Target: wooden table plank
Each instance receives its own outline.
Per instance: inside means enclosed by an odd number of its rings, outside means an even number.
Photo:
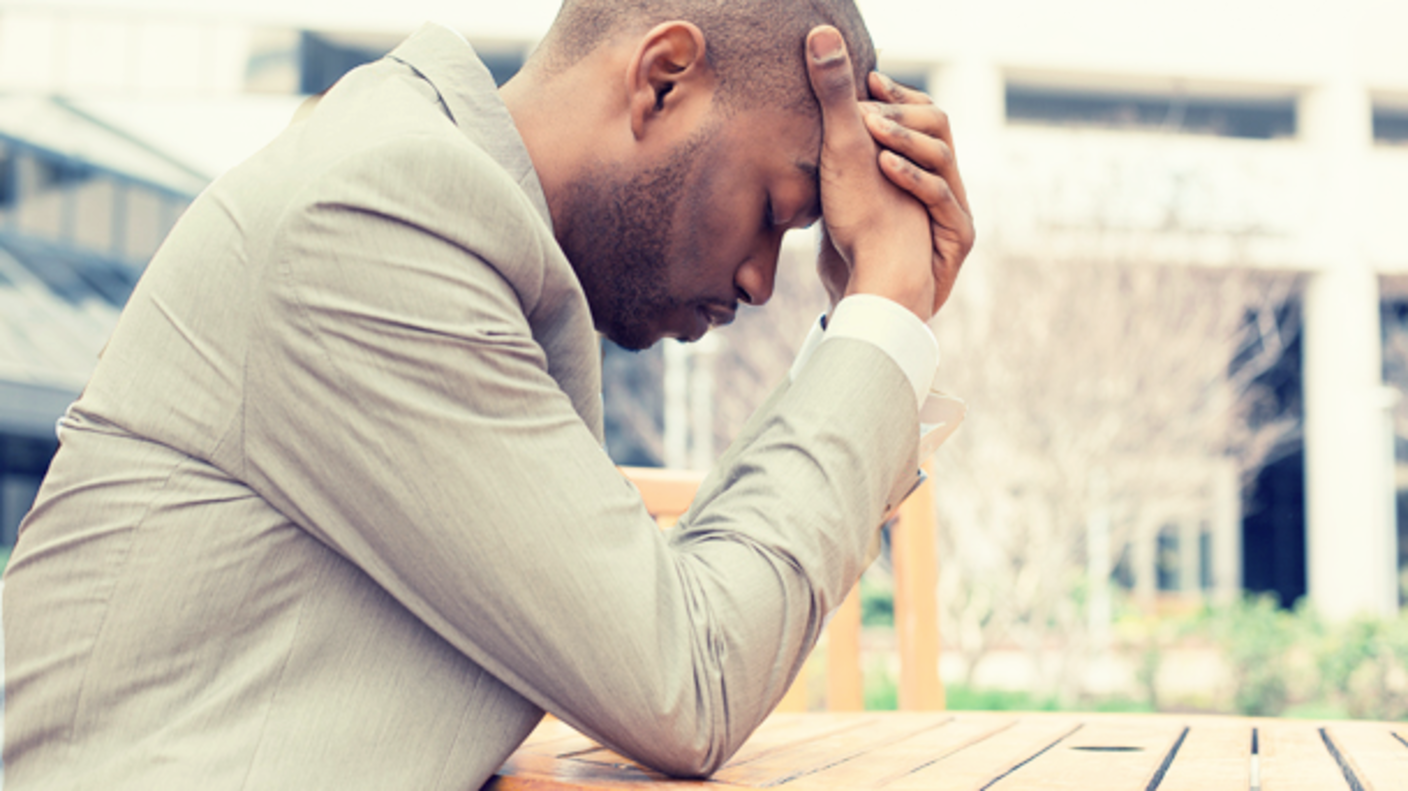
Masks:
[[[659,788],[669,779],[661,774],[634,766],[621,766],[536,755],[515,753],[500,771],[500,775],[485,785],[480,791],[580,791],[587,788],[593,791],[640,791]],[[719,787],[704,781],[670,781],[668,787],[674,791],[683,791],[687,789],[717,791]]]
[[[884,745],[796,780],[786,786],[786,791],[823,791],[841,789],[878,789],[920,770],[1014,725],[1018,717],[1011,715],[983,716],[964,715],[957,717],[933,717],[931,726],[904,739]]]
[[[786,754],[789,750],[801,749],[820,740],[834,739],[839,735],[874,723],[875,716],[856,716],[841,718],[821,718],[802,715],[777,715],[766,721],[750,738],[728,763],[730,767],[749,763],[776,752]],[[637,770],[651,775],[652,771],[633,760],[602,746],[562,724],[575,738],[563,738],[555,731],[547,732],[555,737],[550,742],[536,743],[535,738],[544,726],[540,726],[519,751],[537,755],[548,755],[555,758]]]
[[[1408,725],[1353,722],[1322,723],[1223,717],[1140,715],[867,712],[852,714],[774,715],[724,768],[708,781],[674,781],[598,746],[559,721],[544,721],[486,788],[495,791],[641,791],[667,788],[673,791],[723,791],[747,788],[774,788],[783,791],[919,791],[1021,791],[1025,789],[1099,791],[1324,791],[1408,791]],[[1252,770],[1252,733],[1256,733],[1256,774]]]
[[[1345,791],[1352,788],[1325,744],[1316,723],[1273,720],[1258,720],[1255,726],[1258,738],[1261,791]]]
[[[1157,787],[1157,791],[1247,791],[1250,787],[1250,768],[1252,725],[1244,721],[1223,722],[1200,720],[1189,723],[1189,730],[1168,769]]]
[[[1396,728],[1380,723],[1335,723],[1326,726],[1326,732],[1366,791],[1408,791],[1408,723]]]
[[[729,761],[728,767],[755,762],[812,740],[824,738],[855,729],[884,715],[857,713],[847,714],[831,714],[822,716],[805,714],[775,714],[767,719]]]
[[[944,721],[931,715],[905,715],[873,716],[855,719],[853,726],[819,738],[794,742],[770,751],[750,760],[732,761],[713,776],[714,781],[750,788],[765,788],[783,785],[847,761],[888,744],[907,739]]]
[[[1081,727],[1080,720],[1069,718],[1023,717],[1007,728],[883,786],[888,791],[977,791],[1021,764],[1048,749]]]
[[[991,787],[996,791],[1042,791],[1048,789],[1070,789],[1074,791],[1143,791],[1168,758],[1186,730],[1186,726],[1178,720],[1119,720],[1099,719],[1088,722],[1058,744],[1017,768]]]

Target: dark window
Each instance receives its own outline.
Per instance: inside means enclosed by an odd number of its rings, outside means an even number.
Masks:
[[[0,142],[0,209],[8,209],[14,206],[18,198],[18,187],[14,149]]]
[[[45,156],[37,156],[36,160],[37,164],[37,187],[44,189],[75,185],[93,177],[94,171],[92,167],[85,163],[74,159]]]
[[[523,64],[523,55],[518,53],[489,53],[479,52],[479,57],[491,73],[496,84],[501,86],[514,76]]]
[[[106,257],[77,250],[69,246],[31,237],[2,234],[0,238],[0,250],[6,253],[48,287],[55,296],[76,305],[97,297],[116,307],[123,306],[134,288],[141,271],[134,266]]]
[[[337,42],[313,32],[303,32],[300,45],[300,91],[306,94],[318,94],[328,89],[347,72],[359,66],[376,60],[384,55],[386,51]]]
[[[606,450],[615,463],[622,465],[656,467],[663,464],[661,441],[663,429],[663,346],[659,344],[640,352],[628,351],[609,341],[603,341],[602,383]]]
[[[0,545],[13,547],[20,521],[31,506],[40,482],[47,471],[50,460],[57,448],[57,442],[49,438],[34,438],[0,434]]]
[[[1293,136],[1296,131],[1295,99],[1231,99],[1207,97],[1067,90],[1009,84],[1005,93],[1008,122],[1192,134],[1255,139],[1271,139]]]
[[[387,39],[386,47],[378,45],[376,37],[369,41],[343,40],[337,36],[303,31],[300,43],[300,90],[306,94],[316,94],[325,91],[352,69],[379,59],[398,42],[394,39]],[[496,52],[492,51],[477,51],[478,55],[490,72],[497,85],[502,85],[515,75],[523,63],[524,57],[521,51]]]
[[[912,88],[918,91],[927,93],[928,89],[927,84],[927,75],[922,72],[901,69],[893,71],[886,71],[882,69],[886,75],[902,85]]]
[[[1156,540],[1156,583],[1158,591],[1176,591],[1180,589],[1180,581],[1181,561],[1178,529],[1176,525],[1167,525],[1158,532]]]
[[[1307,591],[1305,534],[1304,437],[1298,430],[1275,447],[1243,490],[1242,549],[1243,589],[1250,593],[1275,593],[1282,607],[1291,608]],[[1250,430],[1286,419],[1303,426],[1302,358],[1300,301],[1298,297],[1285,303],[1274,315],[1282,333],[1289,339],[1280,358],[1254,378],[1247,390],[1256,398],[1246,419]],[[1231,363],[1229,372],[1235,377],[1245,377],[1245,367],[1255,359],[1257,350],[1248,348]]]
[[[1408,144],[1408,109],[1392,109],[1380,107],[1375,107],[1373,113],[1373,134],[1375,142],[1383,144]]]

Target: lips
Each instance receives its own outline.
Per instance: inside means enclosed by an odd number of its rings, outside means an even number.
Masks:
[[[695,308],[694,314],[697,320],[695,324],[695,331],[690,332],[688,340],[693,341],[697,340],[705,334],[709,328],[723,326],[731,323],[735,319],[736,311],[728,308],[712,305],[701,305]]]
[[[708,310],[702,306],[696,308],[692,313],[690,325],[684,336],[684,340],[691,343],[699,340],[709,329],[713,323],[712,318]]]
[[[693,304],[688,309],[674,313],[673,325],[678,329],[668,334],[685,342],[695,342],[704,336],[710,328],[727,325],[735,319],[736,309],[716,303]]]

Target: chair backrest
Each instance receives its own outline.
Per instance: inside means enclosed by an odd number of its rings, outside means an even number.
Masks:
[[[938,669],[939,643],[937,599],[937,541],[931,482],[924,483],[898,508],[891,521],[891,547],[894,570],[895,627],[900,664],[898,703],[902,710],[940,710],[945,707],[944,692]],[[864,706],[860,640],[861,632],[861,610],[858,585],[832,617],[825,638],[825,709],[832,711],[858,711]],[[673,526],[688,508],[705,474],[691,471],[628,467],[621,470],[639,489],[648,511],[664,529]],[[817,673],[818,658],[813,654],[778,707],[777,711],[806,711],[809,707],[810,678]]]

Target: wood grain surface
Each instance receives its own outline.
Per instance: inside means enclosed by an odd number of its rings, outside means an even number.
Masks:
[[[982,712],[861,712],[853,713],[776,714],[763,725],[727,765],[706,781],[671,779],[595,744],[554,718],[544,722],[485,788],[494,791],[566,791],[570,789],[779,789],[786,791],[882,789],[889,791],[1021,791],[1029,789],[1115,791],[1408,791],[1408,723],[1324,722],[1185,715],[1115,715]]]

